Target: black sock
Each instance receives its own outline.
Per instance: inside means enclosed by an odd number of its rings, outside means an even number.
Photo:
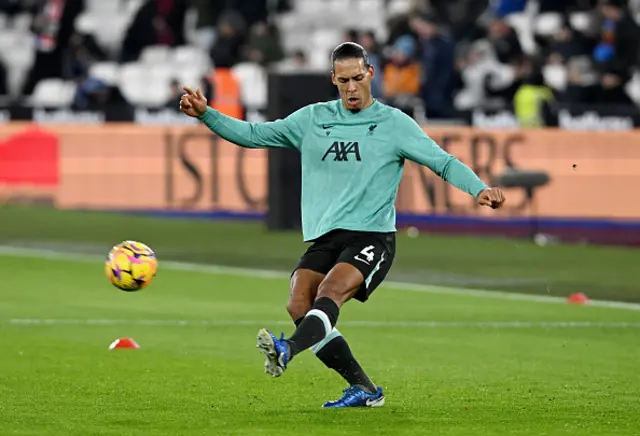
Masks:
[[[348,344],[341,334],[333,339],[318,351],[316,355],[326,366],[335,370],[339,374],[351,385],[359,385],[369,393],[373,393],[377,392],[377,387],[367,375],[353,355]]]
[[[367,375],[353,355],[348,344],[342,335],[334,338],[317,352],[316,355],[327,367],[333,369],[351,385],[359,385],[369,393],[376,393],[377,387]],[[301,317],[294,321],[297,328],[305,317]]]
[[[339,309],[334,301],[327,297],[323,297],[316,300],[311,311],[308,312],[291,337],[287,340],[290,346],[291,353],[290,358],[291,358],[322,340],[334,327],[338,319]]]

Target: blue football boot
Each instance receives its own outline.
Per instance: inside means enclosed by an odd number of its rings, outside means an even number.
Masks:
[[[345,393],[339,400],[325,403],[322,408],[336,408],[359,407],[381,407],[385,404],[385,399],[382,388],[378,387],[376,393],[372,394],[368,393],[358,386],[352,386],[342,391]]]
[[[290,359],[290,349],[289,345],[284,338],[284,333],[282,333],[280,340],[267,329],[261,329],[257,336],[257,347],[266,356],[265,365],[265,372],[275,377],[279,377],[284,371]]]

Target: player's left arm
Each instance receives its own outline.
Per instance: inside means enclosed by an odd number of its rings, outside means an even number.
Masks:
[[[396,121],[397,132],[401,132],[401,141],[399,153],[401,158],[405,158],[427,167],[444,180],[461,190],[475,197],[480,205],[496,208],[501,208],[505,201],[505,196],[501,189],[488,187],[470,168],[455,157],[444,150],[433,140],[425,132],[413,119],[400,112]]]

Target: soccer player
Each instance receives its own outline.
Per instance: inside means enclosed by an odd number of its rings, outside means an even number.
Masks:
[[[299,150],[302,161],[302,214],[303,240],[311,244],[300,260],[291,277],[291,289],[287,309],[297,328],[290,337],[277,337],[267,329],[260,329],[256,344],[266,357],[265,372],[275,377],[280,376],[298,354],[309,348],[328,367],[338,372],[349,385],[340,399],[325,403],[322,407],[380,407],[385,400],[382,388],[373,383],[353,355],[345,339],[336,328],[340,308],[349,300],[365,302],[389,272],[395,253],[395,202],[405,160],[411,160],[427,167],[452,185],[476,198],[478,203],[495,209],[503,205],[505,198],[501,189],[488,187],[472,170],[441,148],[407,115],[372,98],[371,85],[375,72],[369,64],[367,52],[358,44],[347,42],[336,47],[332,53],[331,79],[339,91],[340,99],[306,106],[283,119],[265,123],[249,123],[226,116],[209,107],[199,88],[195,92],[187,87],[180,103],[181,112],[200,120],[212,131],[226,140],[246,148],[283,147]]]

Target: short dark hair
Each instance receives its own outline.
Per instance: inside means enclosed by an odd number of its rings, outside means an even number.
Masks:
[[[334,69],[335,62],[346,59],[363,59],[366,68],[370,66],[368,53],[362,46],[356,43],[352,42],[344,42],[336,47],[333,51],[331,56],[332,70]]]

